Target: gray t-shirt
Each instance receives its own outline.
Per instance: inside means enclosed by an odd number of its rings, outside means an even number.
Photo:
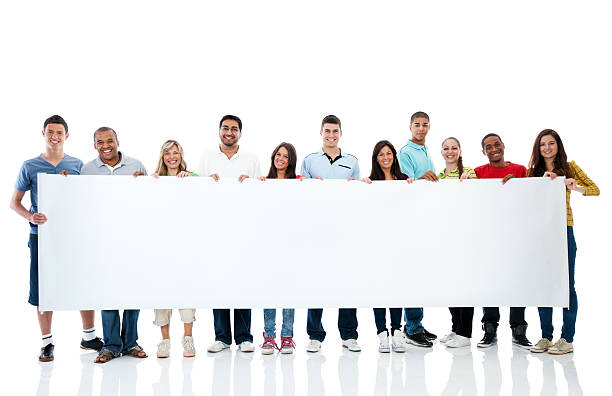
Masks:
[[[147,176],[147,172],[143,164],[138,160],[127,156],[119,152],[120,158],[120,162],[112,168],[108,165],[102,162],[99,157],[83,165],[81,171],[81,175],[132,175],[136,172],[141,172]]]

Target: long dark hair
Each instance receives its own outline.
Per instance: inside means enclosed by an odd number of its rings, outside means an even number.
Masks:
[[[398,180],[405,180],[409,177],[402,173],[400,169],[399,163],[396,151],[393,145],[387,140],[382,140],[377,143],[374,148],[372,156],[372,163],[371,172],[369,178],[372,180],[385,180],[385,175],[377,160],[377,157],[381,150],[386,146],[388,146],[392,152],[393,156],[393,160],[390,171],[393,177]]]
[[[545,161],[540,152],[540,147],[541,139],[545,136],[552,136],[556,141],[558,150],[554,160],[554,167],[553,172],[560,176],[573,177],[573,174],[567,161],[567,156],[561,139],[558,133],[551,129],[545,129],[538,134],[536,138],[533,146],[531,158],[529,162],[529,168],[527,172],[528,176],[535,177],[542,177],[546,171],[546,166]]]
[[[460,178],[463,173],[464,166],[463,165],[462,157],[460,154],[458,157],[458,168]],[[456,142],[460,150],[461,148],[461,147],[460,143],[457,138],[453,137],[449,137],[445,139],[444,139],[442,143],[442,145],[448,140],[452,139],[453,140]],[[449,172],[453,170],[446,169],[447,172]]]
[[[270,178],[277,179],[277,170],[274,164],[274,160],[277,153],[282,146],[288,151],[289,161],[288,166],[286,170],[286,179],[296,179],[296,168],[297,158],[296,151],[293,145],[289,143],[285,142],[281,142],[274,150],[271,156],[271,164],[270,169],[266,178]]]

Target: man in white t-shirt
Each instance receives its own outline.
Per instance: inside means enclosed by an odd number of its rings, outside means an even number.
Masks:
[[[258,159],[255,155],[245,151],[237,144],[241,137],[242,123],[238,117],[231,115],[224,115],[219,126],[219,135],[221,143],[217,149],[208,151],[202,155],[199,166],[199,176],[211,176],[217,181],[221,178],[236,178],[241,182],[247,178],[256,178],[262,176]],[[215,333],[215,342],[208,348],[208,352],[219,352],[230,347],[232,340],[230,313],[230,309],[213,309]],[[251,321],[251,309],[234,309],[234,339],[241,352],[254,352],[253,338],[250,331]]]
[[[241,137],[242,123],[238,117],[231,115],[225,115],[221,120],[219,128],[219,135],[221,143],[218,148],[206,151],[201,157],[199,165],[199,176],[209,176],[217,180],[221,178],[237,178],[241,182],[248,177],[257,178],[261,176],[261,171],[259,161],[257,156],[239,147],[238,143]]]

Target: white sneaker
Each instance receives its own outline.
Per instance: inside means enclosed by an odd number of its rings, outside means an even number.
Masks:
[[[382,331],[382,332],[378,334],[379,342],[379,344],[378,351],[382,353],[390,353],[389,338],[387,331]]]
[[[230,347],[229,346],[229,345],[221,341],[215,341],[212,345],[208,347],[207,351],[211,353],[215,353],[220,352]]]
[[[306,348],[307,352],[316,353],[316,352],[320,352],[321,348],[321,342],[317,340],[311,339],[309,343]]]
[[[397,330],[393,330],[392,337],[391,336],[392,342],[392,351],[396,353],[402,353],[406,351],[406,348],[405,339],[401,330]]]
[[[171,344],[169,339],[162,339],[162,341],[158,344],[157,357],[160,358],[168,358],[170,353]]]
[[[239,344],[239,351],[247,353],[254,352],[255,348],[253,343],[249,341],[243,341],[243,342]]]
[[[342,346],[346,348],[350,351],[355,352],[360,352],[361,350],[360,346],[359,345],[355,339],[350,339],[342,341]]]
[[[440,338],[439,341],[440,343],[444,344],[451,340],[452,338],[456,336],[456,333],[454,332],[452,332]]]
[[[264,338],[264,343],[260,346],[262,355],[269,355],[274,353],[275,351],[279,349],[276,343],[274,338],[272,338],[266,337],[266,333],[264,332],[263,334]]]
[[[186,357],[194,357],[195,355],[195,350],[193,338],[192,336],[184,336],[182,342],[184,350],[183,352],[183,356]]]
[[[280,350],[281,354],[293,354],[295,349],[295,344],[292,338],[293,337],[281,337],[281,348]]]
[[[446,347],[453,348],[468,347],[472,344],[470,338],[455,334],[456,335],[446,342]]]

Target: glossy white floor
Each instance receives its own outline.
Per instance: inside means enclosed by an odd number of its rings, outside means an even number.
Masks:
[[[22,323],[27,324],[20,339],[4,345],[4,355],[12,357],[4,362],[3,388],[13,391],[5,394],[64,395],[320,395],[489,395],[510,394],[573,395],[601,393],[605,382],[604,365],[597,362],[598,353],[595,343],[587,339],[585,318],[581,322],[582,337],[577,338],[575,354],[556,357],[547,354],[539,355],[511,346],[509,330],[504,322],[499,328],[499,346],[484,350],[476,348],[475,343],[482,335],[475,318],[474,343],[471,348],[450,350],[437,343],[432,349],[412,348],[405,354],[378,354],[372,311],[367,309],[359,309],[361,353],[351,353],[341,347],[335,324],[336,309],[325,310],[324,323],[329,330],[321,354],[305,353],[305,310],[296,311],[296,332],[297,350],[295,355],[261,356],[259,348],[255,353],[245,354],[234,349],[216,354],[206,354],[205,348],[213,339],[211,310],[200,310],[194,333],[197,351],[196,358],[183,358],[180,342],[181,326],[179,321],[172,322],[173,347],[170,359],[154,358],[159,332],[152,324],[152,311],[142,311],[139,323],[140,342],[151,357],[142,360],[126,357],[116,359],[104,365],[93,364],[95,353],[78,349],[80,320],[77,313],[57,312],[54,323],[56,358],[51,364],[37,362],[38,339],[32,310],[10,311]],[[441,335],[446,331],[450,318],[446,309],[426,309],[425,326]],[[539,335],[536,309],[528,308],[529,336],[535,343]],[[253,330],[256,342],[261,343],[262,315],[260,309],[253,314]],[[507,310],[502,309],[502,317],[507,316]]]

